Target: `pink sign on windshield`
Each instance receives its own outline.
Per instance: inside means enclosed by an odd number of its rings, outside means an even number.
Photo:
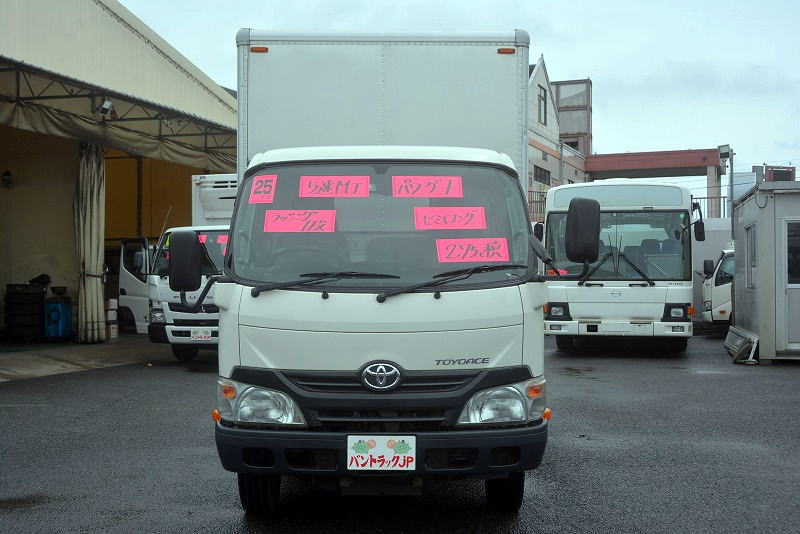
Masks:
[[[335,228],[335,224],[336,210],[266,210],[264,228],[264,232],[298,232],[311,233],[334,232]]]
[[[207,242],[208,236],[207,234],[201,234],[197,237],[199,238],[199,242],[204,244],[205,243]]]
[[[227,234],[221,234],[217,236],[217,243],[220,244],[227,244],[229,239],[229,238]]]
[[[368,197],[370,190],[370,176],[300,176],[299,197],[321,197],[325,198],[346,197]]]
[[[261,175],[253,177],[253,181],[248,202],[249,204],[268,203],[272,203],[274,198],[275,191],[277,183],[277,175]]]
[[[462,262],[494,262],[509,261],[509,253],[506,238],[468,238],[464,239],[437,239],[436,244],[439,263]]]
[[[392,176],[392,193],[394,197],[412,197],[435,198],[463,198],[462,176]]]
[[[415,227],[418,230],[445,229],[486,229],[486,223],[484,207],[414,207]]]

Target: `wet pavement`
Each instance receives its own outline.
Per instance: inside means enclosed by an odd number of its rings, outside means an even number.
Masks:
[[[518,517],[495,517],[485,512],[481,482],[462,482],[435,489],[423,497],[339,497],[294,480],[284,486],[281,512],[271,523],[245,517],[239,505],[235,476],[220,467],[213,441],[213,429],[209,415],[213,402],[216,363],[213,351],[203,351],[197,364],[185,365],[172,360],[166,347],[162,357],[127,365],[0,383],[0,532],[354,532],[610,532],[791,532],[800,526],[800,398],[800,364],[744,367],[731,364],[719,338],[694,337],[685,356],[666,354],[641,341],[596,343],[568,354],[556,352],[552,340],[547,340],[546,366],[549,404],[553,410],[548,447],[542,468],[528,474],[525,501]]]

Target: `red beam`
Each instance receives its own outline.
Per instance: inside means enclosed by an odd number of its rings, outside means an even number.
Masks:
[[[720,167],[721,163],[718,149],[708,149],[646,152],[586,155],[586,171],[590,173],[595,172],[602,172],[632,170],[655,169],[700,168],[710,166]]]

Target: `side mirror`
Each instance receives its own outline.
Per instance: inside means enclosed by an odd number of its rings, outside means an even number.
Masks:
[[[705,237],[704,222],[700,220],[694,223],[694,236],[696,241],[705,241]]]
[[[575,263],[595,262],[598,257],[600,243],[599,239],[600,227],[600,205],[596,200],[584,198],[573,198],[570,202],[567,215],[565,238],[565,251],[568,260]]]
[[[707,278],[712,276],[714,272],[714,268],[715,266],[713,261],[709,259],[705,259],[703,263],[703,271],[704,273]]]
[[[538,240],[541,242],[543,241],[543,224],[540,222],[536,222],[533,228],[533,234],[536,238]]]
[[[535,236],[531,236],[529,241],[530,245],[534,252],[542,261],[546,265],[551,264],[553,260],[539,239]]]
[[[181,292],[198,290],[201,284],[202,246],[195,231],[186,230],[173,232],[170,237],[169,285],[171,290]]]

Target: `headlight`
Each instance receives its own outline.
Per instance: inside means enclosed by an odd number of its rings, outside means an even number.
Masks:
[[[684,309],[682,308],[674,307],[670,309],[670,316],[673,318],[680,318],[684,317]]]
[[[293,399],[283,392],[239,383],[231,380],[220,378],[217,383],[217,409],[222,419],[234,422],[255,423],[273,425],[306,425],[305,420],[301,411]]]
[[[711,301],[704,301],[704,311],[711,311],[712,307],[712,305]]]
[[[152,308],[150,316],[150,323],[165,323],[165,316],[162,308]]]
[[[458,420],[459,425],[484,424],[482,425],[524,423],[542,418],[546,407],[545,379],[541,376],[518,383],[502,386],[481,391],[473,395],[465,405]]]
[[[554,306],[550,308],[550,315],[556,317],[562,317],[564,314],[564,308],[561,306]]]

